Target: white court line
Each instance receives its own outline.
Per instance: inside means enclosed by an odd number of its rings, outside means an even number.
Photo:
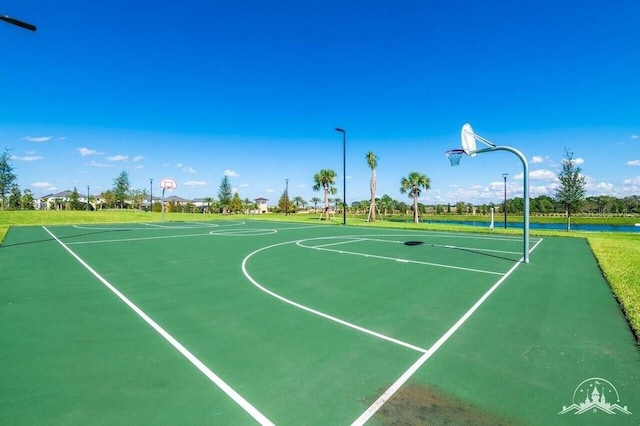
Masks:
[[[372,417],[419,368],[470,318],[470,317],[507,278],[523,263],[524,258],[521,258],[512,268],[489,289],[450,329],[441,337],[406,371],[363,413],[352,424],[352,426],[358,426],[363,425]],[[530,253],[542,242],[541,238],[529,251]]]
[[[503,250],[487,249],[472,247],[461,246],[451,245],[437,244],[426,242],[422,242],[422,247],[438,247],[443,248],[464,250],[478,252],[500,253],[503,254],[521,254],[523,251],[507,251]],[[389,240],[373,238],[363,238],[358,241],[368,241],[388,243],[399,244],[405,244],[405,241]],[[315,246],[318,247],[325,247],[325,245]]]
[[[248,272],[246,268],[246,264],[251,257],[260,252],[266,250],[276,247],[294,243],[295,241],[289,241],[287,242],[279,243],[264,247],[254,251],[244,258],[242,264],[242,271],[246,278],[256,287],[262,291],[279,300],[290,305],[313,314],[342,325],[370,335],[419,352],[424,353],[425,349],[382,334],[365,328],[314,309],[286,298],[268,289],[257,282]]]
[[[43,229],[50,235],[84,267],[149,325],[208,378],[224,392],[235,402],[239,405],[261,425],[272,425],[274,424],[211,370],[179,342],[122,293],[92,268],[74,252],[69,248],[50,231],[43,225]]]
[[[100,240],[87,241],[73,242],[69,242],[65,244],[69,245],[96,244],[123,242],[141,241],[150,240],[169,239],[187,237],[197,237],[208,236],[212,235],[208,232],[204,234],[188,234],[176,235],[160,236],[148,237],[126,238],[122,239]]]
[[[346,244],[357,242],[366,241],[370,240],[366,238],[361,238],[355,239],[357,238],[352,238],[350,239],[333,243],[323,244],[324,245],[313,246],[313,248],[323,248],[331,246]],[[307,246],[302,246],[305,247],[309,247]]]
[[[407,259],[397,258],[354,252],[324,248],[320,246],[307,246],[300,244],[296,244],[299,246],[305,248],[338,253],[377,259],[389,260],[398,262],[418,264],[451,269],[495,275],[503,275],[503,272],[499,272],[489,271],[471,268],[461,267],[444,264],[412,260]]]
[[[218,236],[233,236],[229,234],[225,232],[250,232],[250,230],[226,230],[221,228],[227,228],[231,226],[239,226],[247,223],[240,224],[228,225],[213,227],[208,228],[213,228],[222,229],[219,231],[209,231],[205,234],[191,234],[171,235],[148,237],[126,238],[121,239],[101,240],[74,242],[65,243],[68,245],[95,244],[140,241],[188,237],[209,236],[213,235]],[[81,227],[73,225],[75,227],[81,229],[119,230],[143,230],[146,228],[99,228]],[[275,229],[276,233],[282,230],[295,230],[299,229],[323,227],[327,225],[314,225],[290,228]],[[202,228],[189,228],[167,227],[163,229],[204,229]],[[155,228],[147,228],[147,230],[152,229],[157,229]]]

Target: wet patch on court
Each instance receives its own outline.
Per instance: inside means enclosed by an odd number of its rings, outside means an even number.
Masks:
[[[481,409],[445,395],[427,387],[415,385],[408,385],[398,390],[388,402],[378,411],[376,420],[382,425],[422,426],[427,425],[490,425],[495,426],[499,425],[508,426],[515,425],[517,423],[485,411]]]

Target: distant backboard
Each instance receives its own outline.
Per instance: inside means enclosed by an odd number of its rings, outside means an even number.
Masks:
[[[167,178],[165,178],[160,181],[160,187],[164,189],[167,189],[172,190],[177,188],[177,184],[173,179]]]

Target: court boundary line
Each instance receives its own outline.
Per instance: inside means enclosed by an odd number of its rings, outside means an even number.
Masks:
[[[129,299],[107,280],[103,277],[74,252],[45,226],[42,226],[44,230],[70,254],[86,269],[125,304],[162,337],[222,391],[259,423],[262,425],[275,425],[271,421],[222,379],[210,369],[183,345]]]
[[[407,370],[364,412],[350,425],[354,426],[360,426],[365,424],[406,382],[417,370],[449,340],[462,326],[480,307],[506,280],[523,262],[525,256],[515,263],[513,267],[488,290],[483,295],[455,324],[442,336]],[[544,239],[540,238],[529,251],[529,253],[533,252]]]

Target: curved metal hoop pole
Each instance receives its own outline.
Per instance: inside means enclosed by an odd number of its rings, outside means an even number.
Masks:
[[[524,200],[524,220],[523,224],[524,232],[524,242],[523,257],[524,263],[529,263],[529,230],[530,220],[529,191],[529,167],[525,156],[517,149],[507,146],[499,146],[493,145],[492,147],[474,151],[476,154],[501,150],[510,152],[516,155],[521,161],[523,165],[524,175],[523,181],[524,185],[524,192],[523,196]],[[485,141],[474,134],[474,137],[484,142]]]

